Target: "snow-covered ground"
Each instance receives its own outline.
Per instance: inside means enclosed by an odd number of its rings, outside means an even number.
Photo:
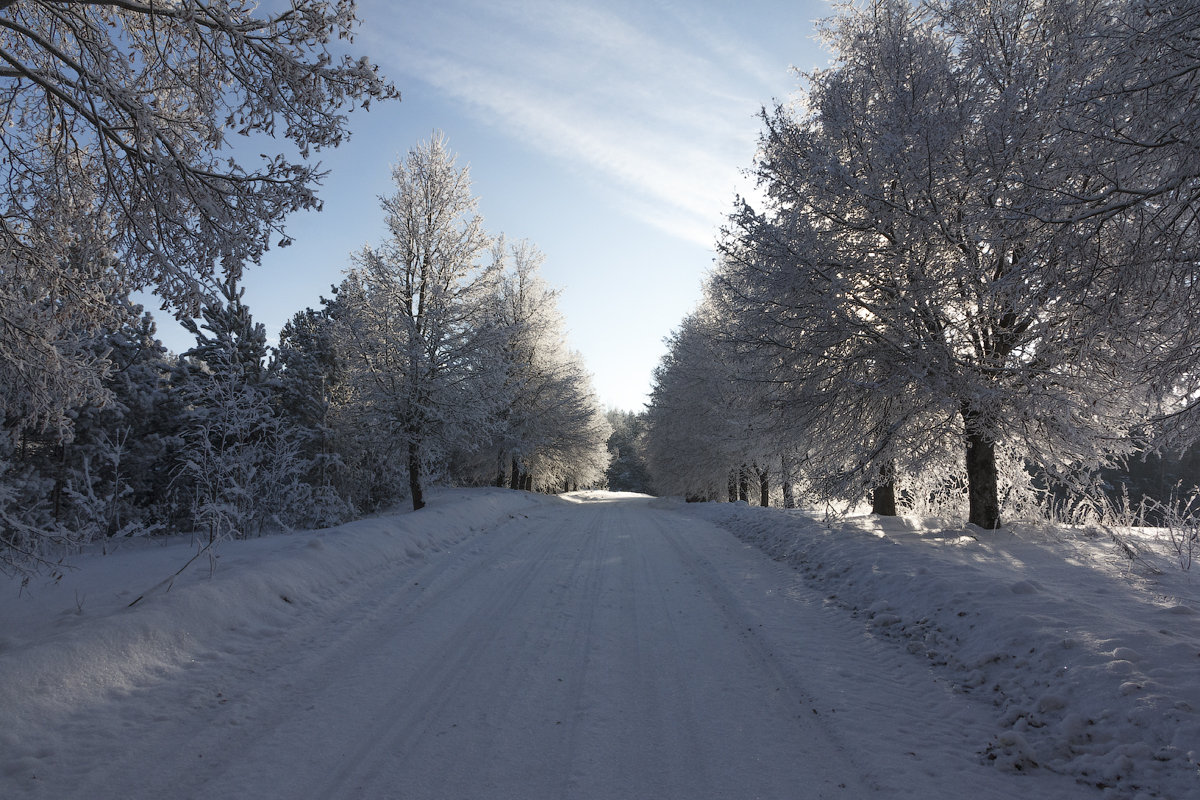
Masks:
[[[963,741],[1001,769],[1031,773],[1051,771],[1073,776],[1120,797],[1200,798],[1200,573],[1183,572],[1152,541],[1157,531],[1122,531],[1135,545],[1140,534],[1145,561],[1133,562],[1103,533],[1019,524],[998,532],[867,515],[824,524],[811,514],[726,504],[687,507],[802,572],[831,605],[847,611],[878,638],[890,640],[933,667],[934,674],[974,700],[993,708],[994,728],[986,741]]]
[[[863,516],[827,526],[795,512],[588,492],[557,498],[486,489],[439,492],[423,512],[382,516],[333,529],[226,543],[164,584],[196,551],[191,542],[132,543],[110,555],[82,554],[59,582],[8,583],[0,610],[0,797],[77,798],[531,798],[1198,797],[1200,741],[1200,600],[1187,573],[1142,576],[1104,546],[1060,531],[1023,529],[987,534]]]

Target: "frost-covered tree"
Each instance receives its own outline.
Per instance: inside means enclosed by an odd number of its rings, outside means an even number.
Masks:
[[[609,490],[652,494],[654,488],[647,465],[645,445],[646,411],[640,413],[614,408],[606,411],[606,418],[612,430],[607,442],[610,462],[605,472],[605,479]]]
[[[390,235],[377,247],[365,247],[338,291],[337,346],[343,357],[347,397],[346,422],[367,431],[394,457],[402,458],[414,509],[422,508],[425,474],[443,467],[452,451],[470,442],[489,442],[504,381],[499,353],[504,337],[489,311],[495,302],[502,265],[489,257],[491,242],[481,223],[466,167],[458,168],[444,136],[437,134],[429,141],[416,145],[392,172],[398,190],[381,201]]]
[[[544,477],[543,484],[548,488],[574,490],[602,485],[610,460],[607,444],[612,429],[594,391],[590,374],[585,370],[582,358],[578,353],[572,352],[561,380],[562,389],[552,407],[553,415],[561,421],[563,426],[537,456],[533,463],[534,469]]]
[[[557,306],[558,292],[549,287],[539,273],[544,256],[527,240],[507,246],[502,237],[495,243],[492,260],[505,266],[493,307],[491,324],[502,334],[502,345],[496,355],[505,379],[501,390],[504,401],[496,416],[496,436],[491,444],[478,450],[471,471],[483,477],[490,471],[498,484],[513,488],[558,490],[564,487],[593,485],[601,479],[608,460],[606,446],[609,429],[579,355],[569,350],[565,336],[565,324]]]
[[[758,502],[769,505],[769,479],[783,463],[782,444],[786,439],[762,398],[763,384],[751,376],[741,355],[730,338],[720,335],[714,306],[706,300],[694,313],[688,316],[668,340],[668,352],[655,371],[651,399],[646,415],[645,448],[651,478],[658,491],[711,501],[728,492],[730,499],[749,500],[751,482],[758,490]]]
[[[328,424],[329,409],[333,402],[339,378],[338,358],[334,338],[335,333],[331,310],[335,300],[323,302],[321,309],[307,308],[295,314],[281,329],[278,344],[273,353],[270,363],[270,375],[278,382],[281,408],[299,427],[317,428]]]
[[[35,469],[32,465],[8,457],[0,459],[0,567],[2,572],[28,575],[43,567],[54,565],[62,555],[56,549],[74,543],[74,537],[54,520],[49,498],[54,486],[53,479]]]
[[[60,441],[63,473],[60,479],[64,522],[83,539],[140,535],[160,529],[173,518],[169,504],[171,462],[179,444],[181,399],[171,393],[172,358],[156,337],[156,327],[151,315],[126,298],[115,297],[112,304],[124,314],[123,324],[98,336],[93,347],[105,354],[113,367],[104,385],[112,399],[102,405],[88,405],[72,411],[73,435],[70,441]]]
[[[207,298],[206,285],[218,270],[236,278],[245,264],[257,262],[273,237],[287,241],[280,225],[290,211],[320,207],[314,189],[322,173],[309,154],[343,142],[349,136],[343,108],[398,94],[367,61],[330,53],[334,41],[349,38],[356,22],[353,0],[297,0],[268,9],[242,0],[134,0],[130,2],[58,2],[54,0],[0,1],[0,269],[0,370],[26,389],[16,404],[5,397],[4,427],[64,427],[64,407],[104,398],[101,386],[109,364],[61,332],[111,326],[110,309],[95,284],[100,269],[122,289],[153,287],[173,308],[194,314]],[[301,158],[269,154],[256,163],[232,160],[228,147],[232,134],[287,138]],[[102,258],[78,259],[80,248]]]
[[[525,454],[517,464],[521,473],[527,476],[527,488],[540,488],[551,491],[594,486],[602,480],[609,463],[607,444],[611,429],[592,387],[590,375],[584,369],[582,360],[578,354],[564,348],[549,354],[550,370],[541,382],[540,390],[531,394],[532,408],[540,415],[535,446],[522,448]]]
[[[896,479],[928,467],[932,461],[944,460],[945,451],[952,446],[943,430],[952,423],[935,408],[923,409],[918,404],[929,399],[905,379],[906,371],[892,369],[889,350],[876,319],[843,312],[841,294],[830,292],[826,272],[794,269],[796,248],[815,255],[815,244],[788,239],[797,229],[771,230],[755,225],[755,248],[747,251],[742,241],[728,240],[722,244],[723,255],[707,289],[719,321],[709,332],[737,357],[743,398],[754,410],[759,431],[766,430],[781,452],[781,471],[803,479],[806,494],[817,502],[858,501],[870,493],[874,512],[895,515]],[[851,258],[856,258],[857,243],[850,241]],[[835,242],[822,235],[825,244]]]
[[[744,206],[734,215],[732,244],[726,246],[730,290],[738,296],[766,358],[783,362],[802,397],[822,403],[829,414],[863,414],[867,447],[831,453],[862,474],[877,474],[917,445],[936,455],[946,440],[958,440],[967,480],[970,522],[989,528],[999,526],[1003,465],[1028,465],[1066,481],[1124,454],[1163,386],[1147,382],[1139,364],[1178,332],[1156,320],[1179,317],[1178,271],[1164,279],[1154,273],[1155,259],[1126,259],[1140,230],[1129,217],[1097,216],[1084,220],[1063,216],[1090,182],[1096,153],[1081,155],[1065,124],[1077,111],[1081,88],[1106,66],[1103,42],[1114,3],[1029,0],[951,0],[918,9],[900,0],[878,0],[847,9],[824,28],[838,59],[833,68],[809,74],[805,106],[770,113],[757,169],[769,199],[761,211]],[[851,431],[857,422],[849,415],[835,430]]]
[[[1129,281],[1145,286],[1133,299],[1139,334],[1154,345],[1136,349],[1134,356],[1147,384],[1171,388],[1168,400],[1156,414],[1168,449],[1181,449],[1200,438],[1196,361],[1200,338],[1197,314],[1200,253],[1200,111],[1200,11],[1193,3],[1170,0],[1126,0],[1103,5],[1108,17],[1094,44],[1101,56],[1063,115],[1063,136],[1075,157],[1067,164],[1082,165],[1085,178],[1053,208],[1039,216],[1055,227],[1086,224],[1120,232],[1109,239],[1108,264],[1131,264]],[[1038,185],[1045,186],[1060,175],[1047,164],[1050,177]]]
[[[1079,184],[1077,192],[1059,199],[1069,212],[1047,220],[1059,223],[1098,216],[1110,216],[1130,211],[1154,197],[1163,212],[1179,203],[1195,202],[1200,176],[1200,157],[1197,145],[1200,127],[1200,7],[1176,0],[1093,0],[1075,7],[1091,12],[1087,34],[1074,53],[1069,69],[1077,77],[1059,120],[1062,135],[1076,148],[1074,160],[1061,162],[1039,186],[1045,187],[1071,165],[1088,164],[1088,180]],[[941,20],[957,34],[968,27],[967,19],[973,11],[970,3],[942,1],[935,5]],[[1168,212],[1156,220],[1161,226],[1181,222]]]
[[[693,499],[715,500],[724,495],[730,484],[730,473],[740,468],[740,458],[722,447],[727,441],[723,436],[716,440],[711,435],[715,427],[723,426],[726,418],[719,412],[721,388],[725,382],[719,361],[712,359],[716,341],[704,331],[701,320],[691,314],[668,339],[668,351],[655,369],[650,401],[647,408],[644,434],[646,466],[654,486],[662,494],[683,496]]]
[[[158,529],[170,521],[169,484],[181,408],[170,392],[171,359],[156,338],[151,316],[120,293],[109,296],[114,327],[80,336],[79,346],[107,359],[112,368],[101,385],[106,402],[81,403],[67,410],[71,437],[60,436],[57,430],[24,429],[18,437],[0,439],[0,503],[0,566],[24,571],[53,560],[68,546],[75,546],[102,538],[141,535]]]
[[[103,350],[92,346],[98,334],[122,324],[120,309],[111,299],[123,290],[114,257],[75,207],[65,206],[47,209],[46,225],[32,234],[28,244],[51,263],[30,260],[13,242],[0,238],[0,421],[4,435],[15,441],[24,431],[70,438],[70,409],[90,403],[101,403],[109,397],[104,385],[110,366]]]
[[[309,308],[295,314],[283,327],[269,366],[271,384],[282,421],[299,440],[303,467],[302,479],[312,492],[309,513],[305,524],[324,527],[343,521],[353,514],[354,485],[362,481],[363,476],[353,474],[343,457],[336,427],[336,411],[340,387],[340,375],[332,314],[336,304],[336,299],[323,301],[320,311]]]

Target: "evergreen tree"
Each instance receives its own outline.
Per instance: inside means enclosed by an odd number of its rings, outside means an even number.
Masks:
[[[351,473],[339,449],[335,426],[336,400],[340,378],[333,328],[332,309],[336,304],[336,290],[332,301],[323,299],[321,310],[306,309],[296,314],[281,329],[278,346],[270,362],[269,372],[282,420],[299,440],[301,461],[304,466],[302,480],[311,489],[310,518],[302,524],[329,526],[345,520],[354,514],[352,484],[362,478]]]
[[[6,544],[0,546],[0,560],[20,570],[54,558],[53,552],[105,537],[141,535],[164,528],[173,518],[169,497],[170,473],[178,443],[180,407],[169,390],[169,377],[173,366],[168,354],[156,337],[153,317],[120,293],[108,297],[109,315],[116,323],[112,329],[93,331],[85,344],[97,357],[105,357],[111,368],[101,386],[104,402],[85,403],[69,410],[67,434],[25,430],[16,442],[9,442],[0,458],[0,523]]]
[[[64,446],[64,463],[68,471],[63,487],[74,499],[72,528],[92,531],[88,537],[138,535],[162,528],[173,516],[168,503],[172,459],[181,442],[179,422],[182,410],[178,398],[169,391],[172,363],[166,349],[156,338],[156,327],[151,315],[125,298],[114,298],[113,304],[125,310],[125,323],[115,330],[98,335],[94,346],[108,357],[113,369],[105,385],[112,398],[105,406],[82,406],[74,415],[74,438]]]
[[[222,301],[203,308],[203,323],[188,323],[198,343],[184,355],[188,366],[182,391],[188,405],[178,475],[190,498],[193,529],[206,533],[210,543],[224,536],[244,537],[259,534],[266,524],[286,526],[294,514],[308,503],[308,487],[300,481],[301,466],[298,439],[278,416],[270,386],[265,382],[267,346],[264,326],[254,322],[242,299],[244,292],[231,278],[220,286]]]

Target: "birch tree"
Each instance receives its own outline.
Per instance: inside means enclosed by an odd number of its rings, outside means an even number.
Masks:
[[[338,292],[338,346],[345,360],[343,384],[349,395],[347,414],[402,457],[414,510],[424,506],[424,477],[429,470],[443,467],[452,450],[468,442],[488,442],[502,393],[501,349],[504,335],[489,314],[498,292],[501,265],[489,257],[491,240],[484,230],[466,167],[459,168],[444,136],[437,134],[429,141],[416,145],[392,172],[398,191],[381,199],[389,235],[379,246],[363,248]]]

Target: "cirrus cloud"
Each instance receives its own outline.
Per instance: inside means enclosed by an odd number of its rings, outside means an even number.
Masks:
[[[435,6],[377,2],[365,16],[381,24],[366,27],[372,50],[394,76],[420,80],[515,139],[597,179],[622,197],[621,205],[672,236],[709,246],[735,191],[746,191],[740,171],[750,164],[760,125],[755,115],[761,105],[790,90],[793,82],[784,65],[766,62],[751,43],[738,39],[716,6],[706,9],[672,4],[626,4],[525,0],[503,4],[461,0],[445,0]],[[372,30],[387,31],[386,40]]]

